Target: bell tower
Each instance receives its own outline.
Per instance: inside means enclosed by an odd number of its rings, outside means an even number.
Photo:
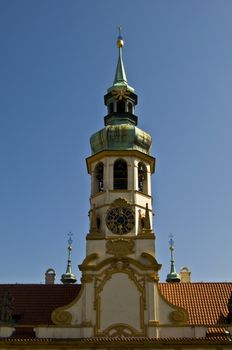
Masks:
[[[117,41],[118,53],[118,61],[113,85],[108,89],[104,99],[107,110],[107,114],[104,118],[105,127],[91,136],[90,142],[92,154],[87,160],[88,171],[91,176],[90,219],[90,231],[87,237],[88,240],[102,238],[106,239],[120,237],[141,238],[148,239],[153,241],[155,237],[152,227],[153,210],[152,212],[151,177],[155,169],[155,160],[150,153],[152,139],[150,135],[137,127],[138,118],[135,114],[135,109],[137,102],[137,96],[134,89],[128,84],[123,63],[122,54],[124,43],[120,34]],[[91,242],[86,244],[92,253]],[[150,246],[151,252],[154,256],[154,247]]]
[[[113,85],[108,89],[104,99],[108,114],[104,118],[104,128],[92,135],[90,141],[92,154],[87,159],[87,169],[91,178],[90,205],[89,216],[90,220],[89,231],[86,236],[86,256],[79,268],[82,274],[81,281],[81,290],[76,299],[70,304],[55,310],[52,314],[52,319],[55,326],[45,332],[41,327],[38,331],[41,336],[57,338],[66,331],[66,337],[74,338],[83,337],[113,337],[138,336],[155,337],[164,336],[164,325],[168,325],[168,333],[171,325],[176,322],[183,324],[187,319],[186,311],[170,304],[160,295],[158,285],[158,272],[161,267],[156,260],[155,247],[155,235],[152,221],[153,217],[151,183],[151,177],[155,169],[155,159],[151,155],[151,136],[137,126],[138,119],[135,113],[137,101],[137,96],[134,89],[128,84],[123,63],[122,52],[124,43],[120,32],[117,42],[118,52],[118,61]]]

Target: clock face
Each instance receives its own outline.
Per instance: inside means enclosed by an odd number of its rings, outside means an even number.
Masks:
[[[126,234],[130,232],[133,228],[135,223],[134,211],[133,210],[130,206],[126,207],[115,207],[108,210],[106,217],[106,224],[108,228],[112,233],[120,235]]]

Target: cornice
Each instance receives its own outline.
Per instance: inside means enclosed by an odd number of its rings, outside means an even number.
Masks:
[[[155,158],[149,155],[144,153],[137,150],[104,150],[106,151],[101,151],[91,156],[86,158],[87,168],[89,174],[91,173],[90,168],[91,164],[105,157],[122,157],[129,156],[129,157],[133,156],[138,157],[138,158],[148,162],[150,164],[151,168],[151,173],[155,173]]]

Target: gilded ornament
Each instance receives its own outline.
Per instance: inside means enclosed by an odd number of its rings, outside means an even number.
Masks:
[[[90,283],[93,281],[93,277],[94,276],[90,275],[85,274],[87,275],[82,275],[81,279],[81,283]]]
[[[134,248],[135,244],[134,241],[120,238],[118,239],[106,241],[106,253],[114,255],[116,258],[120,258],[127,255],[135,253],[134,252]]]
[[[172,311],[169,316],[170,320],[174,323],[185,323],[187,320],[187,315],[185,311],[183,310],[174,310],[176,311]]]
[[[70,325],[72,320],[72,316],[68,311],[60,310],[56,309],[52,314],[52,320],[55,324],[62,325]]]
[[[125,88],[117,88],[119,89],[114,89],[112,92],[113,97],[117,100],[121,100],[126,99],[130,96],[130,92]]]

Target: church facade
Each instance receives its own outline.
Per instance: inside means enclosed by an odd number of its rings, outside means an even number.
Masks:
[[[159,271],[161,266],[156,259],[155,241],[156,237],[153,228],[153,218],[151,178],[155,170],[155,159],[151,154],[152,137],[138,127],[138,119],[135,113],[137,98],[135,91],[128,83],[122,59],[123,40],[120,34],[117,41],[118,53],[118,61],[114,81],[104,97],[107,114],[104,118],[104,128],[92,135],[90,139],[91,155],[86,159],[88,172],[91,178],[90,217],[90,227],[86,239],[86,257],[79,267],[82,274],[81,285],[75,284],[76,280],[71,270],[70,254],[66,273],[62,277],[63,285],[57,285],[49,282],[44,285],[0,285],[0,349],[33,348],[43,349],[48,348],[119,349],[156,348],[204,348],[221,349],[232,348],[232,283],[201,283],[181,282],[173,264],[166,283],[159,283]],[[70,241],[69,254],[71,250]]]

